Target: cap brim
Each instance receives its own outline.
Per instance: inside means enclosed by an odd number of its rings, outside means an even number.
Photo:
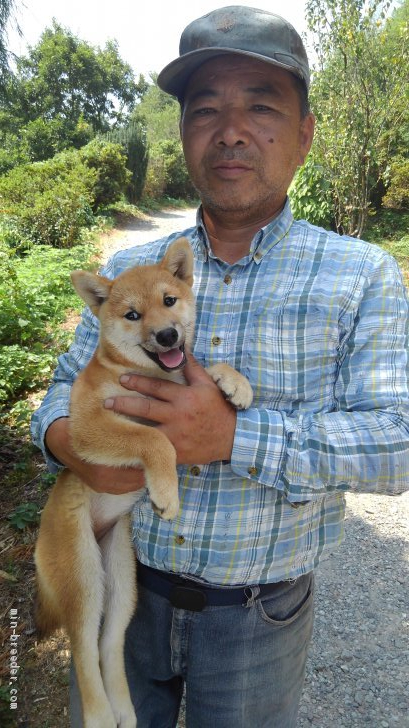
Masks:
[[[164,91],[180,99],[183,99],[185,88],[191,75],[195,71],[206,61],[224,54],[246,56],[283,69],[288,71],[302,79],[308,88],[309,84],[308,80],[301,72],[299,68],[293,66],[260,54],[236,49],[219,47],[199,49],[186,54],[168,64],[159,74],[157,78],[157,84]]]

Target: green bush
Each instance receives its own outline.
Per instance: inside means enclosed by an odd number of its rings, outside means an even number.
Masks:
[[[22,136],[26,143],[29,156],[32,161],[41,161],[52,157],[66,147],[66,143],[64,137],[64,125],[62,119],[58,118],[47,120],[40,117],[36,119],[28,122],[26,126],[22,129]]]
[[[93,199],[93,210],[96,211],[99,207],[118,201],[125,192],[130,182],[131,174],[126,168],[126,156],[120,145],[100,138],[95,138],[84,147],[79,150],[79,154],[82,162],[95,174],[92,187]]]
[[[146,196],[157,197],[164,195],[169,197],[186,199],[193,198],[197,195],[191,182],[188,174],[183,154],[182,146],[180,140],[169,139],[158,142],[152,145],[146,183],[144,192]]]
[[[2,403],[9,405],[9,400],[23,391],[36,388],[43,380],[48,378],[54,366],[57,353],[67,346],[67,336],[61,331],[53,332],[65,318],[67,308],[82,307],[71,284],[69,274],[72,269],[87,267],[93,248],[89,245],[83,245],[67,250],[59,250],[44,246],[35,246],[32,251],[21,257],[9,247],[0,232],[0,410]]]
[[[386,193],[383,199],[383,205],[388,208],[398,210],[409,210],[409,159],[398,158],[393,160],[390,166],[388,175],[389,179],[389,185]]]
[[[9,222],[16,229],[21,240],[28,240],[35,244],[46,244],[62,248],[69,247],[77,242],[82,227],[91,225],[94,220],[91,205],[93,201],[93,189],[96,173],[84,164],[76,151],[62,153],[49,160],[16,167],[0,179],[0,210]]]
[[[145,182],[148,163],[148,146],[145,126],[141,123],[136,121],[132,121],[127,127],[115,129],[107,134],[106,136],[109,141],[121,145],[126,156],[126,165],[131,174],[130,180],[127,191],[127,197],[130,203],[136,203],[141,197]]]
[[[0,132],[0,175],[3,175],[18,166],[30,162],[27,144],[21,140],[21,137],[9,132]],[[0,115],[0,124],[1,122],[1,113]]]
[[[296,219],[305,219],[312,224],[324,227],[329,227],[331,220],[331,215],[332,209],[329,186],[324,177],[320,166],[315,163],[312,157],[309,157],[304,165],[298,170],[289,190],[289,196],[293,213]]]

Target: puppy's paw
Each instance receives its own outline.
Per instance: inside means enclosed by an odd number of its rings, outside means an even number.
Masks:
[[[122,706],[120,711],[115,711],[115,714],[117,722],[117,726],[120,728],[137,728],[137,721],[132,704],[129,706]]]
[[[175,500],[169,500],[165,503],[159,507],[158,503],[152,500],[152,507],[155,513],[159,516],[165,520],[173,520],[177,516],[179,509],[179,500],[178,498]]]
[[[160,484],[151,481],[148,485],[149,494],[154,512],[163,519],[170,520],[176,518],[179,510],[178,483],[177,481],[167,481],[164,476],[160,483]]]
[[[248,409],[253,401],[253,394],[251,386],[247,379],[227,364],[221,363],[212,366],[207,369],[208,373],[226,397],[236,409],[241,410]]]

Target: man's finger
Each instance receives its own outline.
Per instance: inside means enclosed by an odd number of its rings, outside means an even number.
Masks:
[[[132,391],[137,391],[142,394],[164,401],[170,401],[176,396],[177,396],[175,388],[181,386],[174,382],[168,381],[158,378],[152,378],[130,373],[120,377],[120,382],[123,387]]]
[[[106,399],[104,403],[104,408],[132,417],[138,417],[151,420],[160,423],[164,423],[168,421],[169,417],[169,405],[165,402],[158,400],[141,397],[124,396]]]
[[[211,378],[206,371],[193,355],[190,351],[186,351],[186,355],[187,361],[186,365],[183,371],[187,382],[190,385],[213,382]]]

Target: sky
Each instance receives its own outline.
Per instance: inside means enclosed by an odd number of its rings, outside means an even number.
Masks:
[[[137,75],[141,73],[148,77],[151,71],[159,72],[164,66],[178,56],[178,48],[180,35],[185,26],[194,19],[218,7],[229,4],[229,0],[147,0],[141,2],[125,0],[54,0],[16,0],[18,21],[24,37],[20,38],[10,25],[8,33],[8,48],[17,55],[26,55],[27,45],[34,46],[45,28],[51,26],[53,16],[62,25],[81,39],[95,46],[103,47],[108,39],[117,39],[121,59],[130,64]],[[304,16],[305,0],[267,0],[246,0],[242,4],[267,10],[283,16],[301,33],[307,31]]]

